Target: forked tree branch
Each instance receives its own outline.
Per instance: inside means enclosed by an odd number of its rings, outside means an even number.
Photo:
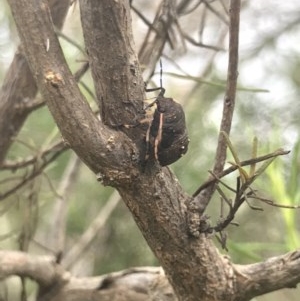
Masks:
[[[198,195],[201,191],[209,186],[213,185],[218,182],[218,180],[235,171],[238,169],[238,165],[231,165],[231,166],[221,172],[217,175],[217,179],[216,177],[212,177],[210,178],[205,182],[195,191],[193,195],[194,197]],[[243,161],[240,162],[240,166],[248,166],[256,163],[263,162],[269,159],[274,157],[286,155],[290,153],[290,151],[286,151],[281,149],[279,149],[274,152],[269,154],[260,156],[256,158],[253,158]]]
[[[63,54],[52,24],[48,5],[48,1],[20,1],[12,0],[9,1],[26,57],[37,84],[66,142],[94,172],[101,172],[105,175],[104,180],[108,180],[113,176],[105,174],[106,168],[116,167],[126,163],[130,165],[132,155],[137,152],[134,147],[123,134],[110,130],[101,123],[94,115],[92,111],[79,89],[76,82],[69,69]]]
[[[226,90],[224,98],[222,118],[220,128],[214,166],[213,171],[214,174],[219,174],[223,170],[225,163],[226,159],[226,155],[227,145],[226,140],[222,132],[224,132],[229,136],[231,128],[234,109],[235,105],[236,89],[237,85],[238,69],[238,61],[239,57],[238,53],[239,45],[239,33],[240,11],[240,0],[232,0],[230,3],[229,14],[230,18],[229,29],[229,55]],[[201,197],[199,194],[199,199],[197,199],[201,204],[201,208],[202,212],[204,212],[210,200],[215,189],[214,184],[208,187],[206,192],[204,193],[205,197]]]
[[[2,279],[14,275],[29,277],[51,292],[53,300],[65,301],[72,292],[77,291],[72,300],[77,301],[92,294],[99,294],[92,300],[100,300],[105,296],[110,296],[112,301],[116,296],[119,289],[124,295],[126,290],[130,292],[124,300],[129,300],[137,292],[143,292],[145,298],[148,294],[149,300],[157,300],[155,297],[164,295],[169,296],[167,300],[175,300],[173,292],[160,268],[143,267],[130,269],[97,277],[81,278],[73,277],[58,264],[56,263],[54,258],[43,256],[31,255],[18,251],[0,251],[0,278]],[[284,255],[270,258],[264,262],[247,265],[237,265],[233,266],[232,275],[236,280],[236,295],[230,300],[237,301],[243,301],[250,300],[254,297],[283,288],[295,288],[300,281],[300,249]],[[139,298],[133,300],[144,300],[141,295]],[[45,300],[42,295],[40,300]]]
[[[223,103],[223,111],[219,134],[214,166],[213,167],[213,173],[218,175],[223,169],[225,164],[227,145],[225,137],[222,133],[224,132],[229,136],[231,128],[235,102],[238,72],[239,25],[240,15],[240,0],[231,0],[230,3],[229,14],[230,18],[229,27],[229,57],[226,90]],[[199,236],[199,225],[203,220],[203,213],[205,212],[206,208],[209,203],[216,188],[212,181],[212,184],[199,191],[199,194],[195,195],[193,200],[189,205],[189,213],[188,217],[190,225],[189,228],[192,235]],[[208,181],[211,181],[210,177]]]
[[[157,295],[174,294],[164,275],[162,269],[158,267],[141,267],[133,268],[97,277],[90,277],[82,278],[72,277],[69,272],[63,269],[60,265],[55,262],[55,258],[51,257],[32,255],[18,251],[0,251],[0,279],[4,279],[10,276],[16,275],[30,278],[35,281],[40,285],[40,290],[38,298],[39,301],[53,300],[58,301],[74,300],[72,301],[89,300],[97,301],[104,300],[150,300],[149,295],[153,294]]]
[[[159,260],[180,300],[194,301],[200,298],[204,301],[215,300],[248,300],[253,294],[253,288],[256,284],[255,295],[287,286],[292,284],[287,280],[281,282],[279,287],[274,283],[266,287],[265,263],[242,267],[233,265],[231,261],[220,254],[209,237],[202,233],[197,237],[192,237],[188,231],[186,205],[192,200],[182,189],[175,177],[168,168],[161,168],[154,164],[142,173],[138,165],[136,146],[128,137],[107,127],[97,120],[81,94],[67,66],[51,23],[46,0],[9,0],[30,67],[49,108],[66,140],[84,162],[95,172],[100,172],[99,177],[106,184],[116,187],[133,216],[149,245]],[[92,28],[97,20],[99,24],[110,16],[109,22],[118,34],[117,36],[103,24],[95,28],[95,38],[100,44],[109,41],[110,48],[102,48],[99,52],[85,31],[85,38],[89,52],[95,85],[105,86],[96,88],[103,104],[102,108],[109,108],[108,99],[118,110],[122,107],[129,109],[132,105],[132,111],[126,113],[126,118],[139,115],[140,100],[135,97],[143,88],[139,74],[136,83],[142,86],[135,89],[133,81],[135,73],[139,73],[138,63],[127,67],[128,58],[124,52],[132,53],[132,37],[130,23],[129,5],[129,1],[93,0],[81,0],[83,27],[84,31]],[[228,90],[226,94],[224,114],[230,119],[230,123],[222,122],[222,130],[229,134],[235,94],[236,76],[236,61],[231,60]],[[281,276],[299,270],[299,255],[297,251],[291,256],[286,258],[286,265],[278,265],[282,260],[274,260],[274,270],[267,265],[272,276],[279,270],[284,272]],[[113,63],[113,71],[102,63],[97,67],[98,62],[110,56],[109,52],[122,54],[119,64]],[[222,161],[213,168],[222,171],[223,167],[222,163],[226,145],[220,144],[217,157]],[[64,272],[52,273],[53,269],[49,265],[50,275],[57,275],[59,287],[63,287]],[[238,14],[240,1],[231,0],[231,14]],[[128,89],[124,97],[115,99],[116,87],[124,91]],[[118,121],[119,116],[109,112],[101,112],[109,116],[108,121]],[[97,40],[97,35],[101,29],[107,29],[105,39]],[[111,288],[108,278],[99,288]],[[50,285],[44,277],[40,276],[36,280]],[[126,26],[127,36],[123,31],[122,26]],[[300,280],[295,275],[293,284]],[[19,275],[19,270],[13,268],[13,272]],[[135,133],[128,133],[129,137],[135,137]],[[28,270],[29,276],[33,277],[32,271]],[[0,269],[9,265],[0,264]],[[27,256],[20,258],[28,262]],[[102,74],[107,67],[108,74]],[[238,16],[230,16],[237,21]],[[133,73],[128,78],[128,70]],[[132,103],[131,92],[134,97]]]
[[[101,171],[102,179],[105,184],[110,184],[117,187],[123,199],[131,211],[136,221],[153,251],[162,263],[179,295],[184,296],[190,296],[191,285],[188,275],[194,269],[196,274],[200,263],[199,281],[193,283],[194,289],[204,296],[209,296],[212,292],[207,289],[207,284],[213,285],[216,279],[222,279],[222,286],[229,287],[226,278],[226,266],[222,265],[222,260],[212,242],[203,237],[190,243],[186,226],[184,202],[189,198],[183,191],[173,174],[166,168],[161,171],[157,166],[144,173],[138,173],[139,168],[133,160],[137,155],[134,145],[120,133],[109,129],[97,120],[82,96],[67,66],[50,21],[46,1],[22,0],[9,0],[30,67],[35,75],[36,81],[63,136],[86,164],[96,172]],[[123,20],[129,17],[128,13],[130,9],[128,1],[113,2],[106,0],[104,1],[81,1],[82,19],[92,24],[84,24],[83,29],[91,28],[95,20],[104,20],[108,17],[104,14],[110,13],[110,18],[118,23],[110,25],[118,32],[115,36],[113,31],[108,30],[106,40],[111,41],[109,49],[97,52],[97,48],[92,44],[87,43],[91,61],[91,68],[94,73],[95,85],[106,85],[102,91],[119,87],[119,81],[126,86],[131,83],[122,69],[125,68],[138,76],[139,72],[137,65],[132,69],[122,59],[120,64],[113,64],[114,68],[121,67],[120,72],[116,69],[111,73],[104,74],[107,78],[102,82],[98,81],[96,76],[99,67],[93,67],[101,61],[107,53],[124,53],[119,47],[126,47],[126,51],[131,52],[132,43],[127,43],[126,39],[133,39],[128,27],[128,36],[124,37],[120,26],[125,23],[127,27],[131,22]],[[111,101],[114,105],[119,106],[129,101],[126,96],[130,94],[130,85],[124,99],[107,98],[103,95],[103,101]],[[207,262],[214,262],[215,268],[209,266]],[[91,9],[100,5],[102,9]],[[97,28],[92,31],[97,36]],[[138,85],[143,80],[137,80]],[[144,89],[142,84],[139,89]],[[124,75],[119,78],[118,74]],[[197,255],[192,258],[191,254]]]

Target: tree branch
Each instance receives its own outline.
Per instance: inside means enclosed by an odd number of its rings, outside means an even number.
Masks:
[[[16,53],[7,73],[0,91],[0,166],[4,159],[9,148],[13,142],[13,139],[18,133],[25,121],[31,111],[27,110],[26,105],[30,100],[34,99],[37,93],[37,87],[26,60],[20,46],[19,49]],[[69,7],[69,0],[50,0],[49,3],[52,19],[54,24],[57,28],[61,29]]]
[[[22,162],[14,164],[13,169],[17,169],[21,167],[25,167],[30,164],[32,166],[30,174],[25,172],[18,183],[11,187],[7,188],[7,190],[0,193],[0,201],[5,199],[23,187],[32,180],[38,176],[44,171],[46,167],[65,151],[68,149],[63,143],[57,143],[52,147],[44,152],[42,155],[42,160],[40,161],[38,157],[31,158]],[[0,184],[4,184],[1,181]],[[15,180],[16,178],[12,179]]]
[[[92,75],[94,80],[96,94],[100,110],[101,120],[107,125],[132,124],[134,120],[138,120],[143,118],[143,111],[144,87],[143,80],[139,71],[138,59],[134,50],[134,42],[132,37],[131,20],[130,12],[127,1],[120,1],[113,4],[109,1],[85,0],[80,0],[81,19],[84,35],[86,49],[89,54]],[[127,131],[127,134],[136,140],[141,139],[141,137],[135,135],[138,131]],[[101,23],[98,19],[101,14]]]
[[[228,270],[212,241],[203,234],[197,239],[191,238],[187,230],[185,204],[190,198],[184,193],[177,180],[168,168],[162,168],[153,164],[142,174],[136,160],[137,151],[130,141],[120,133],[109,129],[97,120],[81,94],[67,66],[50,21],[46,1],[24,0],[9,0],[30,67],[44,98],[64,138],[77,153],[82,160],[95,172],[101,172],[98,176],[105,184],[116,187],[124,201],[130,210],[149,245],[160,261],[178,295],[184,300],[197,300],[199,295],[206,301],[214,296],[220,299],[224,292],[233,293],[231,281],[228,281]],[[104,40],[97,37],[101,28],[107,30],[105,38],[109,46],[98,53],[96,47],[84,33],[90,58],[91,69],[94,74],[95,85],[103,85],[102,89],[98,88],[98,96],[103,97],[102,101],[107,111],[109,107],[106,103],[109,99],[118,111],[131,97],[131,93],[142,93],[143,86],[137,62],[132,66],[127,64],[134,56],[121,56],[125,52],[132,53],[133,42],[130,28],[129,1],[82,1],[80,2],[84,32],[92,28],[95,40],[101,44]],[[111,62],[114,69],[102,69],[94,66],[102,61],[110,60],[110,53],[120,54],[122,59],[117,59],[118,64]],[[103,24],[93,27],[94,23],[108,18],[112,20],[107,20],[114,30],[110,30]],[[139,103],[130,106],[135,115],[142,103],[141,98],[132,97]],[[116,87],[129,92],[116,99]],[[108,111],[109,121],[118,121],[120,120]],[[190,275],[195,275],[199,281],[190,282]],[[121,24],[128,31],[126,37],[122,31]],[[218,292],[214,291],[216,279],[218,279]],[[134,87],[134,78],[140,86],[138,89]],[[102,94],[104,90],[110,98]],[[132,73],[128,79],[128,71]],[[106,71],[111,73],[98,74]],[[126,46],[125,50],[118,49]]]
[[[204,284],[213,284],[217,276],[224,279],[223,283],[227,289],[226,276],[226,267],[211,241],[206,239],[205,234],[197,240],[191,242],[187,231],[185,213],[185,202],[190,199],[183,191],[174,175],[166,168],[160,169],[152,163],[146,171],[142,173],[127,185],[121,185],[117,187],[119,193],[131,212],[149,245],[162,264],[179,296],[190,296],[191,285],[188,274],[193,270],[199,276],[199,280],[193,284],[193,289],[203,296],[209,296],[211,293]],[[128,66],[123,64],[128,58],[123,51],[131,53],[133,44],[131,30],[127,20],[130,9],[128,1],[113,2],[109,0],[99,1],[80,0],[81,15],[86,45],[91,60],[90,64],[98,94],[102,99],[101,107],[107,109],[113,107],[113,112],[102,112],[102,117],[106,114],[113,114],[119,110],[120,101],[123,97],[115,99],[115,86],[119,86],[120,77],[114,74],[124,74],[123,84],[129,84],[128,92],[131,88],[132,76],[126,78]],[[120,117],[104,117],[110,122],[118,122]],[[121,57],[117,64],[112,60],[112,55]],[[133,69],[136,75],[141,76],[136,63]],[[127,36],[125,39],[122,27],[125,23]],[[208,262],[215,262],[215,268],[210,268]],[[114,67],[110,69],[105,65],[110,62]],[[108,13],[110,13],[108,23],[98,21],[108,19]],[[102,46],[105,37],[107,44]],[[137,79],[137,84],[143,81]],[[191,262],[185,259],[191,257]],[[107,92],[103,97],[103,91]],[[108,60],[106,64],[106,55]]]
[[[234,109],[238,72],[238,65],[239,27],[240,5],[240,0],[231,0],[229,12],[230,17],[229,30],[229,55],[228,70],[226,90],[223,105],[223,111],[218,140],[218,144],[216,152],[215,161],[213,169],[213,173],[217,175],[223,170],[225,164],[227,147],[226,140],[222,132],[225,132],[229,137]],[[195,196],[193,200],[189,205],[189,210],[190,232],[196,236],[200,233],[198,229],[201,222],[202,217],[201,217],[210,201],[215,190],[215,185],[213,184],[201,190],[199,194]]]
[[[0,251],[0,278],[5,278],[14,275],[23,276],[28,277],[34,280],[38,283],[43,286],[47,286],[60,279],[67,278],[66,272],[62,272],[57,266],[53,258],[44,256],[36,256],[30,255],[26,253],[17,251]]]
[[[235,165],[231,165],[231,166],[221,172],[217,175],[217,179],[216,177],[211,177],[205,182],[195,191],[193,195],[194,197],[198,195],[202,190],[208,187],[213,184],[217,183],[219,179],[237,170],[239,166]],[[243,161],[240,162],[240,166],[246,166],[257,163],[262,162],[275,157],[289,154],[290,152],[291,151],[286,151],[282,149],[279,149],[274,152],[269,154],[260,156],[256,158],[253,158]]]
[[[46,243],[48,248],[55,251],[58,256],[62,253],[65,247],[66,234],[66,230],[67,216],[69,196],[72,189],[76,184],[76,182],[79,172],[80,167],[82,163],[78,157],[73,153],[70,157],[69,161],[65,169],[59,184],[58,187],[58,195],[54,201],[53,210],[51,215],[53,222],[53,226],[50,230],[49,236],[48,234]]]
[[[137,151],[130,141],[121,133],[110,130],[97,120],[80,91],[67,65],[61,49],[50,18],[49,10],[47,1],[23,1],[9,0],[13,15],[16,23],[27,60],[36,80],[38,86],[65,140],[70,146],[89,167],[95,172],[102,172],[104,181],[124,177],[128,178],[130,175],[118,172],[118,166],[131,165],[133,157]],[[110,175],[106,174],[110,168]]]
[[[162,168],[154,162],[142,173],[137,160],[138,152],[133,142],[124,135],[107,127],[97,120],[79,90],[67,66],[52,26],[46,0],[9,0],[17,25],[29,65],[49,108],[66,140],[84,162],[95,172],[99,172],[98,176],[105,184],[116,187],[133,216],[149,245],[161,263],[176,293],[181,300],[194,301],[200,298],[204,301],[215,300],[233,300],[238,293],[241,300],[245,300],[251,292],[241,279],[252,277],[251,270],[232,265],[228,258],[221,256],[209,237],[202,233],[195,238],[188,233],[186,204],[190,204],[191,198],[185,194],[175,177],[168,168]],[[143,85],[133,48],[128,1],[92,0],[81,0],[82,22],[94,80],[103,120],[110,124],[139,116],[142,105],[142,95]],[[230,119],[229,123],[222,120],[221,130],[229,134],[234,103],[237,72],[237,57],[231,58],[236,53],[238,30],[232,31],[230,56],[228,86],[224,102],[224,116]],[[63,272],[56,272],[57,265],[49,266],[49,277],[38,276],[39,281],[50,285],[55,273],[59,275],[59,279],[63,279],[55,289],[61,289],[68,275]],[[226,145],[221,140],[218,147],[217,158],[221,160],[220,164],[216,163],[213,172],[218,175],[224,168]],[[231,27],[238,22],[239,0],[231,0]],[[110,278],[106,277],[99,285],[95,294],[107,293],[112,288]],[[126,132],[131,137],[136,137],[136,142],[142,141],[140,129]],[[8,276],[7,263],[0,252],[0,268],[7,268],[4,276]],[[206,190],[206,199],[202,205],[204,210],[213,192]],[[88,34],[88,29],[94,34],[95,43]],[[22,272],[20,268],[12,271],[18,274]],[[31,259],[28,254],[22,262]],[[297,255],[292,257],[295,262],[299,259]],[[109,112],[110,108],[116,108],[116,112]],[[28,268],[28,276],[34,276]],[[256,280],[263,283],[264,277]],[[100,46],[101,51],[96,50]],[[107,42],[106,47],[102,45]]]
[[[89,296],[93,292],[97,294],[93,300],[100,300],[105,296],[110,296],[112,300],[116,300],[119,293],[124,289],[131,292],[127,295],[125,294],[123,300],[131,300],[132,294],[138,292],[142,292],[148,298],[136,300],[158,300],[154,297],[161,296],[159,300],[164,300],[161,295],[171,296],[173,293],[166,280],[164,274],[160,268],[154,268],[146,267],[134,268],[96,277],[81,278],[71,277],[60,265],[55,263],[54,258],[42,256],[30,255],[23,252],[15,251],[0,251],[0,278],[3,279],[13,275],[17,275],[31,278],[45,288],[55,287],[51,292],[51,296],[55,301],[70,300],[70,296],[73,296],[73,301],[78,301],[84,296]],[[264,262],[247,265],[235,265],[231,266],[231,276],[235,281],[235,289],[236,293],[232,301],[245,301],[257,296],[282,288],[294,288],[300,280],[300,249],[286,254],[268,259]],[[47,300],[44,295],[38,300]]]
[[[284,288],[295,288],[300,281],[300,249],[283,255],[270,258],[264,262],[241,266],[242,265],[236,265],[237,287],[237,291],[241,293],[236,296],[235,300],[249,300],[254,297]]]
[[[128,301],[157,300],[148,296],[168,296],[168,298],[173,295],[172,300],[174,300],[174,294],[161,268],[157,267],[141,267],[133,268],[96,277],[89,277],[83,278],[71,277],[70,273],[64,270],[59,264],[55,263],[54,258],[27,254],[23,252],[15,251],[0,251],[0,280],[14,275],[28,277],[39,283],[42,288],[39,293],[38,300],[41,301],[71,301],[91,300],[95,301],[104,300],[109,300],[114,301],[121,300]]]

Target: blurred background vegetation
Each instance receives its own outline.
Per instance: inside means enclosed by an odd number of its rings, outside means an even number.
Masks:
[[[149,249],[126,207],[111,188],[101,186],[94,175],[67,150],[48,166],[40,175],[0,202],[0,249],[22,249],[41,254],[57,254],[61,245],[69,269],[78,276],[97,275],[134,266],[159,265]],[[300,52],[299,48],[300,32],[300,4],[298,0],[270,1],[251,0],[243,2],[240,37],[240,61],[236,107],[231,138],[241,160],[250,159],[253,136],[259,139],[259,156],[282,148],[292,151],[288,156],[277,158],[255,185],[262,195],[279,204],[299,205],[300,187],[299,183],[300,153],[299,131],[300,121],[299,114]],[[212,167],[222,109],[227,69],[227,51],[218,51],[186,44],[173,50],[165,48],[163,58],[163,82],[168,95],[184,104],[191,143],[189,152],[171,167],[186,191],[192,194],[208,176],[208,170]],[[264,211],[254,211],[244,203],[235,220],[240,226],[228,226],[228,253],[236,263],[250,263],[289,251],[300,247],[300,238],[299,234],[300,216],[299,210],[284,209],[271,206],[255,201],[253,205],[261,207]],[[7,160],[23,160],[30,156],[37,156],[61,138],[46,107],[31,114],[10,150]],[[194,14],[181,17],[181,26],[185,32],[196,32],[200,17],[206,22],[201,35],[204,43],[226,49],[227,27],[224,21],[204,5],[200,5]],[[18,44],[18,37],[6,1],[0,0],[0,77],[1,83]],[[78,6],[72,5],[62,33],[83,47]],[[61,43],[72,71],[76,71],[85,57],[81,50],[73,43],[61,37]],[[11,171],[0,169],[0,191],[2,195],[31,169],[26,169]],[[299,289],[281,291],[257,298],[256,300],[299,300]],[[132,1],[151,21],[160,1]],[[140,46],[147,29],[136,14],[132,13],[137,50]],[[60,245],[56,240],[57,214],[62,207],[66,212],[65,234]],[[88,72],[82,79],[82,90],[93,107],[93,85]],[[220,198],[216,194],[209,210],[212,222],[216,222],[220,214]],[[82,235],[88,230],[92,231],[92,236],[76,254],[76,248],[82,245]],[[225,14],[220,1],[206,1],[216,11]],[[224,180],[235,188],[237,173]],[[159,68],[151,81],[159,85]],[[69,180],[67,192],[63,187],[65,179]],[[93,232],[92,222],[97,222],[97,231]],[[73,171],[72,176],[68,178],[68,168]],[[232,160],[229,152],[227,160]],[[64,206],[58,207],[63,200]],[[225,7],[229,2],[224,0]]]

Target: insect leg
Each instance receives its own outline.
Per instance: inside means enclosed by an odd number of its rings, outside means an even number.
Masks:
[[[162,135],[163,121],[163,113],[160,113],[159,118],[159,126],[157,135],[155,139],[154,146],[154,151],[155,159],[158,160],[158,147],[162,139]]]
[[[149,158],[150,154],[150,132],[153,119],[150,123],[149,121],[149,125],[146,133],[146,149],[145,160],[146,162]]]

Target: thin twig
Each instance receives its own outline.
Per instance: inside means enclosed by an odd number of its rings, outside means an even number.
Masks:
[[[202,77],[198,76],[197,77],[189,75],[185,71],[186,75],[172,72],[164,72],[164,75],[166,75],[181,79],[186,80],[190,80],[200,84],[206,84],[212,86],[221,88],[225,88],[225,85],[221,83],[204,80]],[[248,92],[263,93],[268,93],[271,91],[270,90],[258,88],[237,87],[237,90],[240,91]]]
[[[237,170],[239,166],[234,165],[230,166],[230,167],[218,174],[215,174],[215,176],[211,177],[205,182],[195,191],[193,195],[194,197],[198,195],[201,191],[214,184],[220,179],[225,176]],[[243,161],[240,162],[240,166],[246,166],[257,163],[262,162],[277,156],[286,155],[290,153],[290,151],[285,151],[281,149],[278,150],[270,154],[265,155]]]
[[[208,9],[213,13],[223,22],[227,25],[228,25],[228,21],[225,17],[224,19],[224,15],[217,11],[208,1],[204,0],[203,1]],[[236,8],[235,3],[233,6],[234,6],[233,8]],[[232,8],[232,6],[231,7],[232,2],[231,1],[230,8]]]
[[[221,122],[219,134],[217,150],[216,151],[215,163],[213,169],[213,174],[219,175],[222,171],[224,167],[226,158],[226,151],[227,147],[226,140],[221,132],[225,132],[229,136],[231,127],[233,114],[234,110],[236,91],[238,72],[238,57],[239,35],[239,26],[240,4],[240,0],[231,0],[230,5],[230,13],[229,36],[229,57],[227,81],[226,91],[224,99],[222,120]],[[195,200],[201,204],[199,206],[201,215],[205,210],[215,190],[215,184],[207,187],[205,192],[202,194]]]
[[[229,14],[228,10],[224,2],[223,1],[225,0],[219,0],[220,4],[221,2],[222,8],[223,8],[225,13],[228,14]]]
[[[149,28],[153,30],[158,34],[159,34],[158,29],[154,27],[148,19],[136,8],[134,7],[136,6],[131,5],[131,8],[137,15]]]
[[[276,207],[287,209],[299,209],[300,207],[300,205],[291,205],[279,204],[275,202],[272,200],[265,198],[254,195],[251,195],[250,198],[258,200],[267,204],[271,206]]]
[[[80,165],[81,161],[76,154],[72,154],[70,158],[59,185],[58,190],[59,196],[54,201],[53,212],[52,216],[53,216],[54,223],[53,224],[54,226],[51,230],[50,236],[47,241],[48,247],[58,253],[64,250],[65,243],[66,227],[66,223],[68,200],[68,196],[72,186],[76,183],[76,179]]]
[[[114,191],[107,202],[97,216],[93,221],[88,228],[83,234],[78,241],[66,255],[63,259],[62,263],[68,270],[72,266],[91,244],[93,240],[100,230],[105,224],[112,213],[120,201],[121,199],[117,191]]]
[[[25,112],[28,114],[44,106],[45,105],[45,101],[43,98],[39,97],[38,97],[31,100],[25,102],[25,101],[22,102],[15,105],[16,110],[20,110],[19,111],[20,114]],[[80,67],[73,75],[76,81],[79,82],[80,80],[87,71],[89,68],[89,64],[86,60]]]
[[[84,61],[82,65],[80,67],[74,74],[74,76],[73,74],[75,80],[77,81],[75,82],[79,82],[80,80],[87,71],[88,71],[89,67],[89,63],[88,61]]]
[[[199,6],[201,3],[202,5],[202,0],[198,0],[195,4],[188,9],[187,9],[181,13],[179,14],[182,16],[187,15],[191,13],[196,10]]]
[[[84,48],[78,43],[73,39],[68,36],[59,30],[57,30],[55,29],[56,34],[60,37],[62,38],[70,44],[74,46],[76,48],[82,53],[85,55],[86,55],[86,52]]]
[[[239,22],[240,4],[240,0],[232,0],[230,4],[230,15],[229,38],[229,56],[228,69],[226,90],[224,99],[222,119],[220,127],[218,143],[216,154],[215,163],[213,170],[216,174],[222,171],[225,164],[226,156],[227,145],[226,140],[222,132],[224,132],[229,136],[231,128],[232,122],[235,103],[236,92],[238,72],[238,57],[239,35]]]
[[[206,57],[206,60],[205,65],[199,75],[199,78],[205,78],[210,74],[214,60],[218,52],[209,52]],[[219,47],[224,44],[224,40],[228,32],[228,26],[222,26],[220,30],[219,31],[218,36],[216,40],[216,45],[220,45]],[[202,83],[197,82],[187,95],[186,98],[188,99],[192,98],[195,93],[199,88],[202,84]],[[199,39],[201,42],[201,34],[200,32]]]
[[[21,181],[14,186],[3,193],[0,194],[0,201],[3,200],[18,190],[23,187],[33,179],[42,173],[48,165],[57,159],[62,153],[68,149],[68,147],[64,146],[55,152],[48,158],[44,160],[43,161],[39,166],[34,166],[32,170],[29,174],[25,174]]]
[[[182,34],[185,39],[190,43],[195,46],[209,49],[213,50],[218,51],[224,50],[224,48],[212,45],[205,44],[201,42],[198,42],[186,33],[183,32]]]
[[[3,163],[0,168],[0,170],[10,170],[15,171],[22,168],[28,167],[28,166],[36,164],[38,161],[43,160],[50,154],[61,150],[67,148],[67,147],[63,141],[58,142],[47,149],[39,153],[39,154],[35,156],[31,156],[27,158],[22,160],[12,161],[8,160]]]

